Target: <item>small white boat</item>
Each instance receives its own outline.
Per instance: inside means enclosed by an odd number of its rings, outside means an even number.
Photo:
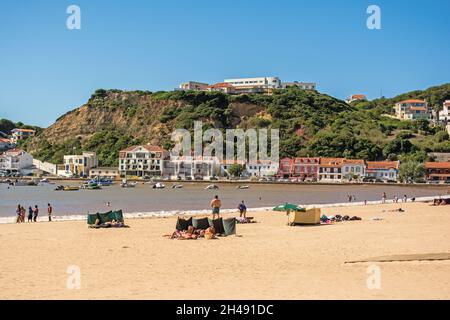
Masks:
[[[220,188],[216,185],[214,184],[213,184],[209,185],[204,189],[207,190],[215,190]]]
[[[128,181],[124,179],[123,181],[122,179],[121,186],[123,188],[132,188],[136,187],[137,183],[138,182],[128,182]]]
[[[173,184],[172,189],[179,189],[183,188],[183,185],[174,185]]]
[[[251,187],[247,185],[241,185],[236,187],[238,188],[236,189],[248,189]]]
[[[165,185],[159,182],[153,185],[153,189],[164,189],[165,187]]]
[[[49,183],[50,182],[49,179],[45,178],[42,179],[38,182],[43,183]]]

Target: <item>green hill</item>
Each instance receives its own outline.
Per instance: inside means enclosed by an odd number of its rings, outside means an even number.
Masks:
[[[359,158],[374,160],[389,158],[410,157],[421,160],[426,158],[426,152],[450,152],[450,141],[444,127],[433,127],[426,121],[410,122],[397,120],[387,116],[394,103],[405,98],[419,98],[434,99],[437,106],[442,101],[450,98],[450,84],[406,94],[390,99],[381,99],[349,105],[343,101],[315,91],[307,91],[294,88],[276,91],[272,96],[252,95],[233,96],[214,92],[155,92],[108,90],[97,90],[86,104],[62,116],[52,125],[27,144],[27,148],[38,158],[56,163],[61,163],[63,154],[79,153],[83,150],[97,151],[101,165],[117,165],[118,151],[132,144],[149,142],[171,148],[170,133],[177,128],[193,129],[194,120],[203,120],[205,130],[212,127],[221,129],[232,128],[280,128],[280,156],[325,156]]]

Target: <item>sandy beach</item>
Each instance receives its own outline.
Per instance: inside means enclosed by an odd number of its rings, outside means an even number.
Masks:
[[[450,253],[450,206],[435,207],[425,203],[394,204],[347,207],[322,208],[322,213],[328,215],[356,215],[362,217],[362,221],[346,222],[310,227],[287,227],[285,213],[265,212],[250,213],[259,223],[238,226],[238,235],[211,241],[204,240],[188,241],[170,240],[161,236],[174,230],[176,218],[142,219],[128,219],[129,229],[88,229],[85,222],[75,221],[29,224],[0,224],[0,299],[450,299],[450,261],[417,261],[345,263],[383,256],[400,255]],[[68,267],[74,265],[80,268],[81,289],[67,289]],[[368,289],[368,268],[373,265],[380,267],[380,289]],[[388,212],[401,207],[405,212]],[[375,217],[383,220],[374,221]]]

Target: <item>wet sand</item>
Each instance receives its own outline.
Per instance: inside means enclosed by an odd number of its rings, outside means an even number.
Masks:
[[[154,219],[132,219],[127,221],[129,229],[88,229],[85,222],[75,221],[29,224],[0,224],[0,299],[450,299],[450,261],[417,261],[344,263],[348,261],[360,261],[383,256],[450,253],[450,206],[434,207],[424,203],[409,203],[351,207],[322,208],[324,214],[358,215],[364,220],[311,227],[288,227],[285,213],[266,212],[252,213],[259,223],[238,226],[238,235],[211,241],[203,240],[190,241],[168,240],[161,235],[173,232],[176,221],[174,217]],[[67,289],[68,269],[71,265],[79,266],[81,289]],[[367,287],[368,267],[379,266],[381,288],[372,290]],[[402,207],[406,212],[387,212]],[[380,221],[372,221],[374,217],[384,219]]]

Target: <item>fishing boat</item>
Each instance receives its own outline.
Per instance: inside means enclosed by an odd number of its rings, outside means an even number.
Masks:
[[[165,185],[159,182],[153,185],[153,189],[164,189],[165,187]]]
[[[174,185],[173,184],[172,189],[179,189],[183,188],[183,185]]]
[[[137,183],[135,182],[128,182],[128,181],[124,179],[123,181],[122,179],[121,186],[123,188],[132,188],[136,187]]]
[[[75,186],[65,186],[63,189],[63,191],[78,191],[80,188],[81,187]]]
[[[94,182],[91,182],[91,181],[86,184],[81,186],[81,189],[93,190],[97,190],[101,189],[101,186],[98,184]]]
[[[215,190],[219,189],[219,186],[218,186],[214,184],[210,184],[212,185],[208,185],[205,189],[206,190]]]
[[[247,185],[241,185],[236,187],[238,188],[236,189],[248,189],[251,187]]]
[[[111,186],[113,183],[113,181],[108,179],[100,179],[96,178],[98,179],[93,179],[88,182],[91,184],[96,184],[102,187],[105,186]]]

